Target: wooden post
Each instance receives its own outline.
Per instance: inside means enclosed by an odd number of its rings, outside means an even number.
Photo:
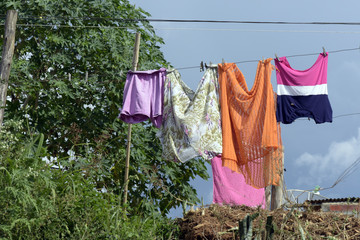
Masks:
[[[283,195],[283,191],[284,187],[283,185],[284,161],[284,156],[282,153],[282,166],[280,176],[279,186],[272,186],[271,197],[271,205],[270,210],[274,210],[280,208],[282,204]]]
[[[265,240],[273,239],[274,231],[273,216],[268,216],[267,218],[266,227],[266,231]]]
[[[246,217],[242,220],[239,220],[239,224],[238,231],[240,240],[251,240],[253,236],[253,220],[254,220],[261,214],[258,212],[255,213],[249,216],[247,213]]]
[[[1,128],[4,116],[4,112],[6,104],[8,83],[14,51],[15,41],[15,37],[17,17],[17,12],[14,10],[8,10],[7,13],[5,23],[5,30],[3,47],[2,52],[2,57],[0,65],[0,128]]]
[[[271,209],[271,197],[272,185],[268,185],[270,186],[265,187],[265,197],[266,209],[269,210]]]
[[[128,128],[127,145],[126,157],[125,168],[124,185],[125,183],[124,190],[124,204],[128,203],[127,202],[128,188],[129,165],[130,165],[130,156],[131,136],[131,124],[128,124]],[[141,35],[138,31],[136,34],[134,50],[132,66],[134,68],[131,70],[136,71],[138,62],[139,55],[140,41],[140,37]]]

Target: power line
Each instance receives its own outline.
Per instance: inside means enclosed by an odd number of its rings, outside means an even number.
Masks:
[[[58,28],[62,27],[69,28],[100,28],[119,29],[127,29],[130,27],[109,26],[95,26],[71,25],[41,24],[17,24],[17,26],[22,27],[51,27]],[[347,51],[360,50],[360,46],[356,48],[346,49],[335,50],[333,51],[329,51],[329,53],[335,53]],[[318,55],[320,53],[311,53],[307,54],[301,54],[285,56],[288,58],[306,56]],[[353,32],[323,31],[308,31],[311,32],[315,32],[336,33],[356,33],[360,34],[360,32]],[[249,60],[234,62],[236,64],[247,63],[256,62],[260,61],[257,59],[255,60]],[[182,67],[176,69],[178,70],[182,70],[199,68],[199,66],[191,66],[189,67]],[[295,31],[289,30],[281,30],[279,31],[287,32],[293,32]],[[246,31],[264,31],[262,30],[243,30]],[[277,31],[279,30],[263,30],[268,32],[273,31]],[[222,30],[220,29],[212,29],[215,30]],[[177,28],[173,28],[173,30],[175,29]],[[307,31],[302,31],[305,32]]]
[[[242,24],[260,24],[295,25],[360,25],[360,22],[321,22],[317,21],[311,22],[307,22],[299,21],[301,22],[279,21],[261,21],[239,20],[220,20],[198,19],[163,19],[141,18],[137,18],[133,19],[125,18],[101,17],[75,17],[53,16],[21,16],[20,14],[19,19],[27,19],[42,20],[51,19],[74,20],[108,20],[126,22],[159,22],[182,23],[209,23]],[[5,15],[1,15],[1,17],[5,17]]]
[[[170,28],[168,27],[164,28],[154,27],[155,30],[177,30],[204,31],[210,31],[239,32],[269,32],[274,33],[272,32],[279,33],[317,33],[338,34],[360,34],[360,31],[337,31],[317,30],[284,30],[268,29],[270,30],[262,29],[246,29],[226,28],[182,28],[178,27]]]
[[[349,116],[360,115],[360,113],[346,113],[348,114],[344,114],[338,115],[333,117],[333,119],[338,118],[347,117]],[[302,117],[304,118],[300,118],[296,120],[300,120],[304,121],[309,120],[310,122],[310,118]]]
[[[338,184],[341,182],[350,175],[358,169],[360,164],[360,157],[359,157],[347,168],[342,172],[338,178],[334,183],[332,186],[324,188],[320,188],[320,190],[325,190],[333,188]]]
[[[280,30],[272,29],[268,30],[264,29],[231,29],[227,28],[223,29],[217,28],[163,28],[153,27],[154,30],[175,30],[206,31],[213,31],[236,32],[259,32],[282,33],[320,33],[325,34],[323,33],[330,34],[360,34],[360,31],[333,31],[299,30]],[[17,24],[18,27],[37,27],[70,28],[98,28],[121,29],[136,29],[140,28],[136,26],[130,26],[132,27],[127,26],[122,27],[118,26],[110,26],[88,25],[75,25],[53,24]]]
[[[341,173],[337,179],[331,186],[318,189],[318,191],[328,190],[333,188],[337,185],[342,182],[348,177],[352,174],[357,170],[359,169],[360,163],[360,157],[358,157],[354,162]],[[314,189],[305,190],[291,189],[290,190],[302,192],[302,193],[296,196],[296,200],[297,199],[303,194],[306,192],[309,193],[314,193]],[[286,197],[288,196],[286,192],[284,195]],[[287,199],[289,202],[293,202],[291,200]],[[293,197],[295,198],[294,194]]]
[[[360,115],[360,113],[350,113],[346,114],[338,115],[332,118],[346,117],[347,116]]]
[[[45,27],[62,28],[101,28],[118,29],[129,29],[130,27],[111,26],[102,26],[90,25],[92,26],[84,25],[66,25],[48,24],[18,24],[15,26],[20,27]]]
[[[222,23],[243,24],[267,24],[298,25],[360,25],[360,22],[299,22],[277,21],[249,21],[227,20],[201,20],[193,19],[189,20],[183,19],[126,19],[129,21],[139,21],[160,22],[166,22],[187,23]]]

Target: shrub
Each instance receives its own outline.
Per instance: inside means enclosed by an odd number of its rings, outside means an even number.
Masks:
[[[11,131],[22,132],[20,128],[21,123],[14,121],[7,121],[1,130],[0,140],[2,144],[0,148],[0,238],[9,239],[133,239],[149,238],[154,239],[168,239],[176,235],[177,229],[171,222],[156,211],[146,213],[140,216],[127,214],[132,210],[125,211],[121,203],[120,195],[109,192],[98,191],[94,186],[90,178],[86,178],[81,170],[67,170],[53,167],[46,159],[48,155],[46,150],[43,146],[43,135],[15,134]]]

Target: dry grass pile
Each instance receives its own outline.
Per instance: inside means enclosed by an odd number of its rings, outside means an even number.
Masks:
[[[301,210],[294,208],[290,210],[283,210],[269,211],[258,208],[252,208],[245,206],[228,206],[210,205],[208,207],[194,211],[188,212],[184,218],[178,220],[181,231],[181,239],[239,239],[238,231],[239,221],[244,219],[248,215],[259,214],[253,221],[253,239],[265,239],[267,217],[272,216],[272,220],[274,232],[272,239],[360,239],[360,218],[338,213],[333,213],[317,212],[309,210]]]

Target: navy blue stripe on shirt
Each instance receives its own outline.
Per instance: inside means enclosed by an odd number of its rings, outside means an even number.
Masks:
[[[316,123],[332,122],[332,109],[327,95],[319,95],[299,96],[281,95],[277,95],[277,109],[276,113],[277,121],[286,124],[292,123],[295,119],[303,117],[309,118],[313,118]]]

